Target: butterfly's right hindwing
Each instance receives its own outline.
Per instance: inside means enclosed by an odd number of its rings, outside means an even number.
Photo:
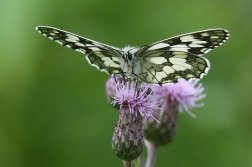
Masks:
[[[36,28],[36,30],[45,36],[56,42],[60,43],[62,45],[83,53],[86,54],[86,58],[91,65],[97,67],[99,70],[107,72],[108,74],[121,73],[120,60],[120,50],[114,47],[110,46],[79,36],[75,34],[54,28],[45,26],[40,26]]]
[[[120,58],[118,57],[118,53],[117,53],[112,50],[101,50],[99,51],[94,51],[87,55],[86,58],[90,64],[96,67],[102,71],[104,71],[108,73],[109,74],[118,74],[122,73],[122,71],[120,65]]]

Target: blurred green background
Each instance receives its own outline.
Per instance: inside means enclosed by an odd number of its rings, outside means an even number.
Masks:
[[[187,166],[198,167],[227,166],[232,167],[241,166],[245,167],[252,166],[252,105],[251,98],[252,88],[251,84],[252,56],[251,44],[252,38],[252,0],[228,1],[204,1],[200,0],[190,1],[105,1],[101,0],[63,1],[1,0],[0,5],[0,123],[0,167],[63,167],[102,166],[107,167],[122,166],[121,162],[113,153],[111,149],[111,140],[114,128],[117,121],[117,113],[106,100],[104,85],[109,76],[90,66],[85,59],[83,54],[71,50],[51,41],[34,30],[37,25],[45,25],[60,28],[100,42],[119,47],[123,47],[129,44],[135,46],[152,43],[166,38],[185,33],[212,28],[224,28],[230,31],[230,39],[222,46],[206,55],[211,63],[211,71],[202,80],[207,96],[203,101],[206,106],[192,110],[198,117],[194,119],[184,112],[180,114],[179,129],[174,141],[170,146],[159,148],[155,166]]]

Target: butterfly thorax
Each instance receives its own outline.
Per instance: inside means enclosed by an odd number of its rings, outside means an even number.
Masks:
[[[140,58],[136,57],[136,53],[138,50],[138,48],[134,47],[133,47],[128,46],[122,49],[123,52],[121,58],[121,68],[123,72],[127,77],[132,78],[136,78],[139,72],[138,68],[140,64],[139,63],[139,59]]]

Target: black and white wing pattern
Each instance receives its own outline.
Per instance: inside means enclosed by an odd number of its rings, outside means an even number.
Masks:
[[[89,63],[97,68],[110,74],[121,74],[125,75],[129,78],[136,78],[143,82],[162,85],[168,83],[174,83],[183,78],[187,80],[193,78],[200,79],[207,73],[210,68],[210,64],[208,60],[201,56],[202,55],[223,44],[228,39],[229,35],[228,31],[223,29],[210,29],[181,35],[166,39],[152,44],[139,47],[127,47],[120,49],[104,44],[79,36],[69,32],[46,26],[39,26],[35,29],[45,36],[63,45],[80,52],[84,53]]]
[[[229,31],[222,29],[207,29],[209,30],[199,31],[195,32],[181,35],[170,38],[145,46],[141,47],[136,54],[136,61],[139,61],[140,64],[139,69],[134,69],[139,73],[148,75],[139,75],[142,81],[149,83],[153,83],[161,85],[167,83],[172,83],[176,82],[181,78],[188,80],[192,78],[200,79],[207,73],[210,68],[210,64],[208,60],[201,56],[223,44],[227,40],[229,36]]]
[[[45,26],[39,26],[35,29],[40,33],[54,41],[59,43],[64,46],[68,47],[72,49],[83,53],[86,54],[86,58],[91,65],[96,67],[97,68],[102,71],[104,71],[110,74],[122,73],[121,66],[120,68],[121,51],[120,49],[88,39],[69,32],[61,30],[56,28]]]

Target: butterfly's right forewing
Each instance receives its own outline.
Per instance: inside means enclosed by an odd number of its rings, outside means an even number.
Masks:
[[[107,72],[108,74],[121,73],[120,60],[120,49],[104,44],[85,38],[69,32],[54,28],[45,26],[38,26],[40,27],[36,27],[36,30],[45,36],[62,45],[83,53],[86,54],[86,58],[91,65],[97,67],[99,70]]]

